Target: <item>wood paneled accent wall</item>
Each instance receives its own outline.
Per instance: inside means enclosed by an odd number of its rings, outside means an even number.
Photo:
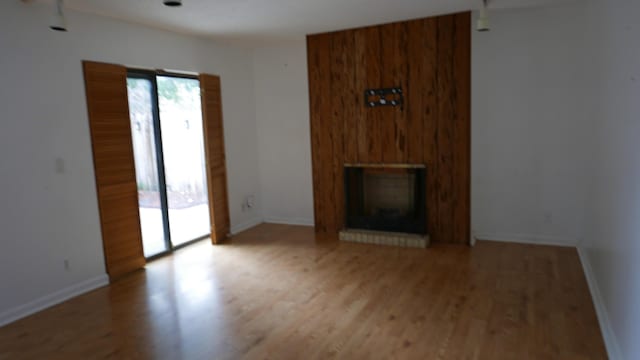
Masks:
[[[469,243],[470,236],[470,12],[330,33],[307,36],[315,222],[317,232],[336,233],[344,227],[344,195],[343,164],[348,163],[388,164],[395,163],[425,164],[427,168],[427,222],[432,241],[446,243]],[[401,86],[405,97],[404,107],[364,107],[364,90],[371,88],[386,88]]]

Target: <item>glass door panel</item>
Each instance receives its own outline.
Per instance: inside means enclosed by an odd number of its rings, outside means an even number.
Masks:
[[[165,252],[169,250],[165,235],[161,197],[161,189],[158,170],[158,162],[155,138],[153,108],[154,101],[153,86],[149,79],[128,77],[127,82],[132,139],[138,192],[140,216],[144,254],[146,258]]]
[[[204,139],[199,81],[195,79],[166,76],[158,76],[157,81],[163,156],[166,184],[171,245],[177,246],[210,234],[210,226],[204,146]]]

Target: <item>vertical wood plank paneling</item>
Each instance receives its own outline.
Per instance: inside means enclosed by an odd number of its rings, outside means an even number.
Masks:
[[[400,85],[396,83],[398,70],[395,51],[398,46],[399,41],[396,35],[396,24],[391,24],[380,27],[381,63],[380,71],[381,83],[376,87],[385,88],[394,87]],[[398,163],[395,135],[396,112],[397,108],[389,107],[380,107],[373,109],[369,109],[370,113],[375,113],[378,117],[380,133],[380,141],[382,149],[381,158],[381,163]]]
[[[335,33],[331,38],[331,48],[330,52],[331,72],[330,76],[331,82],[330,86],[331,104],[331,124],[328,130],[330,134],[330,141],[333,147],[333,156],[331,160],[331,164],[333,173],[333,189],[332,193],[333,211],[329,216],[333,216],[336,229],[336,231],[342,229],[344,222],[344,190],[343,181],[344,177],[345,149],[345,125],[348,114],[347,108],[353,108],[353,104],[349,104],[349,86],[352,70],[347,67],[347,46],[349,31]]]
[[[393,63],[393,83],[406,91],[408,86],[408,22],[402,22],[393,24],[393,51],[392,55]],[[392,108],[394,113],[393,120],[393,147],[394,151],[393,162],[398,163],[406,163],[408,158],[407,153],[407,124],[408,108],[405,106]]]
[[[424,117],[423,157],[427,168],[427,221],[428,229],[432,229],[434,234],[431,241],[438,242],[438,236],[437,232],[438,228],[437,222],[439,210],[438,191],[438,186],[440,174],[438,167],[438,133],[437,129],[438,111],[438,99],[437,95],[438,87],[438,81],[437,70],[438,62],[437,39],[438,27],[437,18],[424,19],[425,33],[425,39],[423,39],[423,47],[425,50],[424,74],[425,92]]]
[[[453,236],[453,176],[453,120],[456,102],[456,93],[454,89],[453,67],[454,55],[453,33],[454,17],[450,15],[438,17],[438,37],[437,41],[438,51],[437,73],[438,79],[437,101],[438,105],[437,128],[437,174],[438,179],[436,187],[438,205],[434,241],[441,242],[452,242]]]
[[[470,229],[469,216],[470,136],[469,132],[470,108],[470,17],[468,13],[317,35],[308,36],[308,53],[314,195],[314,204],[317,232],[336,233],[344,221],[343,168],[344,162],[377,163],[424,163],[427,167],[427,222],[433,242],[468,243]],[[364,89],[400,86],[406,91],[404,111],[399,108],[365,108],[363,100]]]
[[[211,230],[211,240],[215,245],[224,242],[230,233],[230,222],[225,149],[220,77],[212,75],[203,74],[199,77],[202,94],[202,111],[205,142],[205,153],[207,164],[207,172],[210,214]]]
[[[381,37],[382,58],[381,75],[382,81],[381,88],[400,87],[407,91],[407,71],[408,63],[407,59],[408,45],[407,22],[381,26]],[[404,163],[407,159],[406,155],[407,107],[382,107],[375,110],[380,119],[380,124],[382,144],[382,163]]]
[[[312,160],[314,191],[314,207],[316,231],[330,233],[336,230],[333,197],[334,182],[333,171],[333,145],[330,138],[331,120],[331,84],[330,73],[331,69],[330,62],[331,36],[327,34],[322,34],[308,37],[308,62],[311,130],[312,152]]]
[[[423,63],[424,69],[424,76],[422,81],[425,91],[422,95],[424,98],[423,117],[424,135],[422,140],[424,145],[421,150],[425,163],[432,168],[431,172],[437,175],[437,130],[438,108],[438,96],[437,98],[438,84],[437,70],[438,62],[437,39],[437,21],[434,17],[424,21],[425,33],[422,45],[424,53],[424,59]]]
[[[357,72],[353,70],[356,68],[356,57],[357,53],[356,49],[355,38],[356,31],[351,30],[345,32],[343,48],[341,49],[344,59],[344,73],[343,88],[340,92],[344,100],[342,104],[343,108],[344,138],[344,161],[347,163],[358,163],[358,125],[364,109],[363,98],[362,92],[357,84]]]
[[[322,196],[326,201],[323,207],[324,217],[326,220],[326,227],[328,232],[335,233],[338,227],[336,223],[337,218],[335,213],[336,203],[336,187],[341,185],[335,182],[334,163],[337,155],[335,151],[337,147],[334,143],[334,128],[331,105],[332,98],[331,93],[331,83],[330,78],[332,65],[330,61],[330,55],[331,39],[329,36],[326,40],[327,52],[320,57],[321,61],[326,61],[326,66],[321,67],[325,70],[320,75],[329,79],[326,86],[327,92],[325,96],[322,96],[323,112],[323,121],[320,134],[320,148],[324,150],[321,153],[321,160],[323,170],[321,174],[321,181],[325,184]]]
[[[364,91],[369,84],[367,78],[367,69],[366,65],[367,59],[367,28],[354,30],[355,61],[353,71],[355,75],[354,80],[357,94],[359,101],[354,102],[356,107],[357,121],[356,125],[357,129],[357,137],[350,140],[357,142],[357,162],[361,163],[365,163],[369,161],[369,143],[368,139],[373,135],[369,133],[368,114],[368,109],[364,107]]]
[[[84,61],[83,64],[90,129],[103,244],[107,272],[112,280],[141,268],[145,265],[140,224],[137,189],[127,94],[127,70],[124,66]]]
[[[424,163],[423,141],[426,136],[423,136],[424,124],[429,103],[427,98],[429,81],[422,81],[425,77],[430,75],[427,70],[427,66],[426,62],[429,55],[426,50],[427,35],[424,20],[416,20],[408,22],[408,42],[409,44],[407,52],[408,72],[407,76],[408,80],[408,84],[405,92],[405,96],[407,116],[407,139],[406,144],[407,162],[417,164]]]
[[[453,198],[454,211],[453,218],[454,224],[463,223],[470,223],[470,150],[471,139],[470,132],[470,116],[471,101],[470,96],[471,92],[470,87],[471,70],[470,57],[470,46],[454,46],[454,61],[453,72],[456,96],[455,113],[453,118],[454,124],[454,158],[453,183],[454,187]],[[469,25],[471,21],[470,13],[455,14],[454,35],[453,44],[470,44],[471,40]],[[463,243],[470,240],[470,227],[460,226],[453,226],[453,243]]]
[[[365,40],[366,61],[364,65],[366,70],[366,88],[362,89],[363,95],[365,89],[381,87],[381,78],[382,74],[381,65],[382,54],[381,41],[381,27],[369,27],[364,30],[366,35]],[[370,111],[373,109],[366,109],[364,118],[365,122],[367,136],[357,140],[363,141],[367,144],[366,149],[367,153],[363,154],[366,162],[373,163],[380,163],[384,160],[382,156],[383,150],[383,141],[384,135],[382,126],[383,122],[379,111]]]
[[[437,63],[437,20],[432,18],[413,21],[409,22],[409,50],[408,59],[410,72],[408,76],[409,82],[407,96],[407,108],[409,113],[408,120],[407,155],[409,163],[422,163],[427,165],[427,223],[428,229],[436,230],[437,228],[434,215],[438,213],[437,181],[438,175],[436,158],[437,154],[437,133],[436,129],[437,111],[437,99],[436,95],[437,81],[436,67]],[[432,239],[434,242],[437,236],[434,235]]]

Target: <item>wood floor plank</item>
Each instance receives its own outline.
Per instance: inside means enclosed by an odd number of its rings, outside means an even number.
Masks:
[[[205,241],[178,251],[172,256],[147,264],[146,270],[132,274],[106,287],[76,298],[0,329],[0,359],[359,359],[606,359],[606,353],[594,309],[576,250],[571,248],[526,245],[481,241],[473,248],[455,245],[436,245],[424,250],[337,242],[334,238],[316,234],[311,227],[264,224],[233,237],[228,245],[213,246]]]

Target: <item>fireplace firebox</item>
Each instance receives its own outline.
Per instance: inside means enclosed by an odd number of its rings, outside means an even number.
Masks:
[[[345,165],[345,184],[346,226],[350,229],[357,229],[427,235],[426,214],[426,167],[418,165]]]

